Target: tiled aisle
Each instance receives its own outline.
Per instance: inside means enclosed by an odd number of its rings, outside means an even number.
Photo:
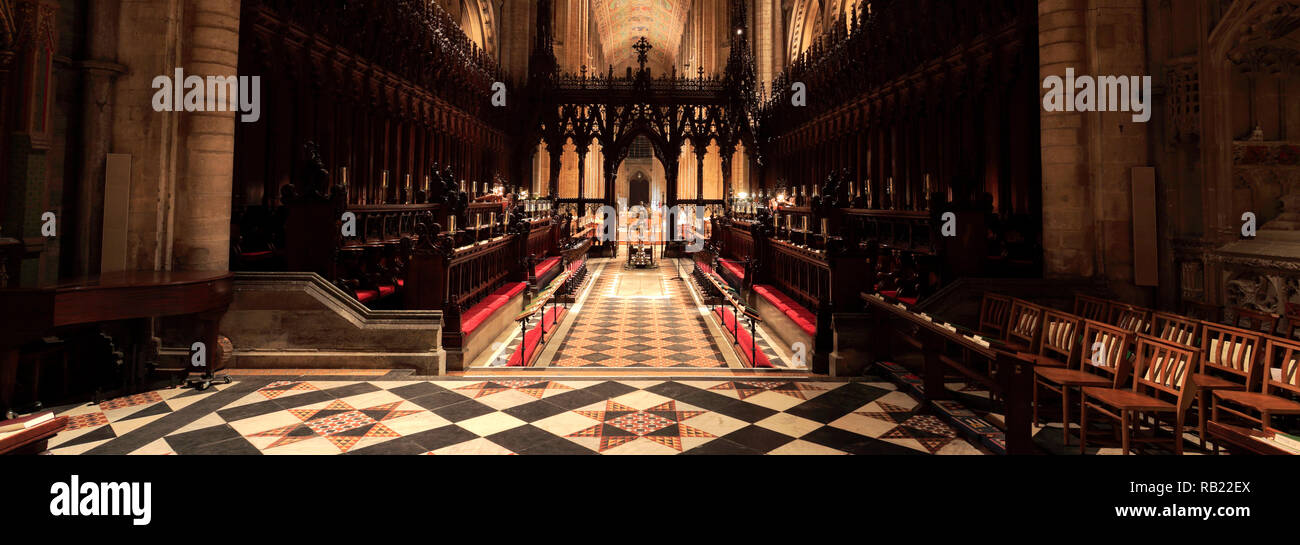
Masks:
[[[925,454],[966,454],[979,452],[934,416],[914,413],[917,403],[888,383],[745,379],[620,380],[531,378],[527,380],[485,379],[405,380],[395,373],[386,377],[247,376],[205,392],[167,389],[60,411],[72,417],[70,427],[50,442],[53,454],[594,454]]]
[[[621,260],[607,261],[595,280],[595,284],[549,366],[555,367],[664,368],[670,367],[725,368],[727,364],[689,293],[685,281],[676,277],[676,269],[671,262],[662,262],[657,270],[625,270]]]

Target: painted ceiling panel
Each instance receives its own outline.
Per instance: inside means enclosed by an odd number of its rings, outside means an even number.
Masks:
[[[593,0],[593,8],[601,41],[607,56],[616,67],[636,61],[632,45],[644,35],[654,48],[650,53],[650,60],[661,67],[671,65],[683,33],[685,19],[692,0]]]

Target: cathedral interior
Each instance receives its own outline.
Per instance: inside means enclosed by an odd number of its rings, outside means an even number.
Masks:
[[[1300,454],[1300,2],[1278,0],[0,0],[0,411],[0,454]]]

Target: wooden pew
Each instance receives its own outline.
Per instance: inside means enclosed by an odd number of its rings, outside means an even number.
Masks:
[[[462,369],[475,361],[501,332],[512,325],[514,312],[522,308],[526,283],[519,256],[523,253],[524,236],[515,233],[504,234],[456,248],[456,239],[468,240],[442,231],[429,214],[419,220],[417,229],[419,240],[407,270],[404,302],[407,309],[444,311],[443,345],[449,350],[448,369]]]
[[[1005,350],[1000,350],[959,333],[957,328],[934,322],[905,308],[901,303],[890,303],[879,295],[864,293],[860,297],[866,304],[866,311],[872,316],[871,341],[879,349],[874,361],[894,361],[891,344],[895,340],[902,341],[923,356],[920,373],[923,383],[925,397],[931,400],[952,399],[952,392],[945,387],[945,377],[950,371],[959,374],[967,380],[985,387],[999,400],[1004,412],[1000,424],[1005,434],[1007,454],[1030,454],[1039,452],[1032,442],[1032,408],[1035,365]]]

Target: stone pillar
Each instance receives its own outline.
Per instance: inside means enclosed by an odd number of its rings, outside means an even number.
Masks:
[[[113,96],[113,80],[125,71],[125,67],[116,63],[118,32],[118,2],[90,2],[87,6],[86,60],[81,62],[84,80],[82,107],[85,114],[81,133],[82,151],[82,175],[77,187],[76,230],[70,233],[71,273],[78,276],[98,273],[100,269],[106,156],[112,146]]]
[[[1091,277],[1096,273],[1089,193],[1089,155],[1086,143],[1085,114],[1077,112],[1046,112],[1040,105],[1042,150],[1044,274],[1048,277]],[[1087,53],[1086,0],[1039,1],[1040,79],[1053,75],[1064,76],[1066,69],[1085,70],[1088,65]]]
[[[173,244],[173,265],[175,270],[227,270],[229,265],[229,245],[233,167],[234,135],[237,112],[193,112],[184,115],[179,126],[178,143],[181,156],[176,183],[175,234]],[[185,22],[184,67],[188,74],[203,76],[237,76],[238,62],[240,0],[188,0],[185,5]]]
[[[1044,243],[1045,273],[1050,278],[1104,277],[1118,296],[1144,300],[1146,290],[1133,286],[1133,269],[1131,172],[1134,167],[1148,165],[1148,125],[1132,121],[1132,112],[1047,112],[1040,107],[1042,144]],[[1068,67],[1078,75],[1103,76],[1147,75],[1144,1],[1128,0],[1103,3],[1096,0],[1039,0],[1040,79],[1051,75],[1064,76]]]

